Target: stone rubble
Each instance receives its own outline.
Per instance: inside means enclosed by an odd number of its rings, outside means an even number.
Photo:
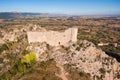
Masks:
[[[114,58],[110,57],[107,55],[101,50],[96,48],[94,44],[85,40],[84,40],[79,43],[80,44],[75,44],[71,42],[68,47],[59,47],[58,49],[54,49],[54,48],[53,46],[51,50],[49,50],[47,49],[47,45],[48,44],[44,43],[43,42],[41,46],[37,46],[41,44],[35,43],[37,44],[36,46],[34,42],[34,45],[30,46],[28,47],[31,47],[31,50],[36,52],[36,56],[37,55],[39,59],[37,60],[41,61],[45,61],[49,59],[54,59],[57,63],[62,65],[69,64],[74,68],[78,70],[79,71],[86,72],[84,73],[89,73],[91,75],[91,79],[94,80],[101,80],[99,79],[108,80],[120,80],[116,76],[120,74],[119,72],[120,70],[120,66],[119,62],[117,62]],[[79,48],[81,49],[76,49]],[[40,54],[43,53],[45,54]],[[82,43],[82,47],[81,45]]]

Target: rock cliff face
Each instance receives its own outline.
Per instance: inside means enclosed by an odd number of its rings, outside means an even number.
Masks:
[[[91,77],[89,78],[92,80],[119,80],[120,72],[119,74],[120,70],[120,65],[114,58],[110,57],[107,55],[101,50],[96,48],[96,46],[92,43],[85,40],[83,41],[81,41],[75,44],[71,42],[70,42],[68,47],[61,46],[59,47],[52,47],[45,43],[39,44],[38,43],[30,44],[27,49],[37,52],[36,53],[39,61],[45,61],[49,59],[53,59],[55,60],[57,64],[64,66],[65,65],[69,65],[73,68],[80,72],[84,72],[90,74]],[[66,76],[70,75],[68,74],[70,73],[66,74]],[[38,49],[39,48],[41,49]]]

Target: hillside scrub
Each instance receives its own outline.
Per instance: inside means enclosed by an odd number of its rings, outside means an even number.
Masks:
[[[36,62],[37,60],[36,56],[34,52],[29,52],[29,53],[23,56],[22,59],[18,59],[15,61],[15,65],[9,70],[7,72],[0,76],[0,80],[10,80],[14,78],[15,76],[18,77],[19,77],[25,74],[27,70],[28,69],[32,67]]]

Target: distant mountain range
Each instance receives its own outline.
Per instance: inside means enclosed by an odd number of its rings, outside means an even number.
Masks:
[[[65,14],[57,14],[43,13],[28,13],[24,12],[26,13],[14,12],[0,12],[0,19],[5,19],[18,18],[31,18],[44,17],[60,17],[69,16]]]
[[[66,17],[79,18],[95,18],[108,17],[118,17],[119,16],[120,18],[120,15],[72,15],[62,14],[58,14],[44,13],[39,13],[25,12],[0,12],[0,19],[10,19],[23,18],[33,18],[46,17]]]

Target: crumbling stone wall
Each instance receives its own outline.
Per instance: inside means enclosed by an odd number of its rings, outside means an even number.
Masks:
[[[54,46],[65,45],[71,41],[74,42],[78,41],[77,40],[77,35],[78,29],[76,28],[70,28],[68,29],[63,32],[51,31],[37,32],[27,32],[28,40],[29,43],[42,42],[40,43],[45,42],[49,44],[49,45]]]

